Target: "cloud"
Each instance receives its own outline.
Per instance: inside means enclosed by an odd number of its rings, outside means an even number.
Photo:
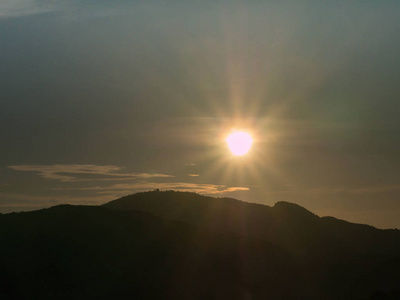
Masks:
[[[112,195],[104,195],[86,196],[88,197],[80,196],[75,196],[59,195],[55,196],[41,195],[39,196],[23,194],[13,193],[0,193],[0,212],[5,213],[19,211],[26,211],[39,209],[61,204],[88,205],[99,205],[114,199]]]
[[[315,188],[307,190],[311,193],[339,193],[360,194],[369,194],[384,193],[393,191],[400,190],[400,185],[377,185],[373,186],[368,186],[349,188]]]
[[[358,194],[373,193],[384,193],[393,191],[400,190],[400,185],[384,185],[382,186],[372,186],[359,188],[351,190],[351,192]]]
[[[60,10],[64,5],[59,1],[46,1],[24,0],[0,0],[0,18],[9,18],[18,17],[37,14],[51,12]]]
[[[100,205],[123,196],[137,192],[146,191],[157,189],[166,190],[174,190],[190,192],[194,192],[205,195],[222,195],[226,193],[237,191],[246,191],[250,189],[243,187],[228,187],[221,185],[204,184],[182,183],[134,183],[130,184],[116,184],[109,187],[96,187],[74,188],[55,188],[52,190],[63,191],[92,191],[95,193],[89,196],[65,195],[33,195],[17,193],[0,193],[0,212],[4,213],[20,211],[26,211],[35,210],[61,204],[84,205]]]
[[[70,188],[57,188],[54,190],[72,190],[89,191],[87,190],[97,191],[97,193],[102,195],[109,194],[117,195],[121,196],[132,193],[157,189],[168,190],[173,190],[182,191],[193,192],[206,195],[215,195],[238,191],[247,191],[250,189],[246,187],[228,187],[224,185],[205,184],[187,183],[180,182],[164,183],[159,183],[145,182],[143,183],[115,184],[115,185],[104,187],[96,186],[98,187]]]
[[[63,13],[62,17],[66,17],[72,20],[82,18],[93,18],[111,16],[116,14],[119,10],[113,5],[108,5],[107,2],[93,1],[77,1],[55,0],[0,0],[0,19],[5,18],[15,18],[33,15],[56,12],[61,12]]]
[[[188,176],[193,177],[197,177],[201,175],[197,174],[188,174]]]
[[[18,171],[37,172],[43,178],[53,180],[58,180],[64,182],[95,181],[104,181],[123,180],[142,179],[175,177],[171,175],[144,173],[116,173],[123,168],[116,166],[108,165],[78,164],[58,164],[54,165],[26,165],[8,166],[8,168]]]
[[[172,178],[175,176],[164,174],[138,173],[125,173],[121,172],[121,167],[110,165],[76,164],[56,164],[54,165],[23,165],[7,166],[12,170],[24,172],[35,172],[44,179],[62,182],[89,182],[84,186],[56,187],[52,188],[53,191],[64,192],[63,195],[36,197],[27,195],[5,194],[0,195],[7,200],[0,208],[3,206],[3,210],[13,204],[14,209],[25,208],[45,207],[51,204],[58,203],[66,203],[97,204],[106,202],[133,193],[157,189],[166,190],[173,190],[191,192],[206,195],[223,195],[227,193],[238,191],[249,191],[248,187],[232,187],[223,185],[199,183],[175,182],[150,182],[154,179],[167,178]],[[100,185],[100,182],[119,181],[125,181],[132,180],[126,183],[119,183]],[[80,195],[89,193],[91,196],[85,197]],[[200,176],[197,174],[187,174],[190,176]],[[34,205],[32,201],[36,202]]]
[[[375,185],[371,186],[351,187],[343,187],[345,188],[337,187],[326,187],[304,188],[298,188],[294,185],[290,186],[287,186],[287,189],[269,191],[268,194],[286,194],[284,193],[291,194],[289,193],[297,194],[301,193],[302,194],[351,194],[355,195],[370,194],[374,194],[385,193],[400,190],[400,185]]]

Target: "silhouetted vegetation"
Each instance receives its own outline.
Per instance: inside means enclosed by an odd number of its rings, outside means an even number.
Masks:
[[[33,212],[0,215],[0,299],[90,299],[101,298],[216,299],[391,299],[397,295],[400,284],[400,232],[396,230],[379,230],[369,226],[350,223],[332,218],[320,218],[298,205],[281,202],[272,207],[242,202],[234,199],[205,197],[196,194],[168,191],[155,191],[124,197],[99,207],[64,205]]]

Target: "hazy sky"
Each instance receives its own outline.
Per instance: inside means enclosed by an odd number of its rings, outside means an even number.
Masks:
[[[158,188],[191,191],[220,197],[225,196],[271,205],[281,200],[297,203],[321,216],[326,215],[385,228],[400,227],[400,1],[222,1],[0,0],[0,212],[37,209],[63,203],[84,204],[100,204],[127,194]],[[233,157],[223,140],[233,128],[248,130],[254,137],[253,149],[245,157]]]

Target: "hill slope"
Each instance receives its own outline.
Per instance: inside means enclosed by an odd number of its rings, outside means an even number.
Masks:
[[[290,260],[289,255],[277,247],[266,242],[237,235],[202,230],[186,224],[165,220],[140,212],[119,212],[100,207],[74,206],[59,206],[35,212],[9,214],[0,216],[0,258],[0,299],[105,299],[116,298],[195,299],[241,299],[250,294],[259,297],[284,295],[291,298],[298,289],[298,282],[293,280],[297,272]]]
[[[0,299],[96,299],[101,298],[210,299],[367,299],[374,293],[379,297],[399,294],[395,289],[400,287],[400,261],[399,232],[394,230],[379,230],[369,226],[354,224],[332,218],[320,218],[300,206],[283,202],[278,203],[273,207],[247,203],[232,199],[217,199],[190,193],[168,192],[149,192],[128,196],[108,203],[99,207],[64,205],[33,212],[0,215]]]
[[[400,266],[400,230],[380,230],[371,226],[351,223],[331,217],[320,217],[295,204],[284,202],[278,202],[272,207],[258,204],[242,202],[234,199],[205,197],[197,194],[170,191],[164,192],[155,191],[131,195],[106,203],[104,207],[120,210],[141,210],[168,219],[181,221],[214,231],[231,232],[250,237],[264,240],[285,250],[302,269],[314,283],[318,282],[318,286],[326,293],[342,295],[346,290],[357,291],[361,294],[365,290],[378,289],[382,288],[389,289],[400,287],[400,277],[395,270]]]
[[[321,218],[302,207],[295,204],[284,202],[278,202],[272,207],[264,205],[243,202],[238,200],[227,198],[215,198],[203,196],[194,193],[169,191],[163,192],[154,191],[131,195],[106,203],[103,207],[119,210],[136,210],[150,213],[160,217],[172,220],[178,220],[212,230],[233,232],[248,236],[265,239],[282,246],[297,255],[302,253],[310,254],[315,247],[335,248],[335,251],[355,251],[359,254],[369,253],[397,255],[400,248],[400,230],[380,230],[371,226],[351,223],[331,217],[325,217]]]

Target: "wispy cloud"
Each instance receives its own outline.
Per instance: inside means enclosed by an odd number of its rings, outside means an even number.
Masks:
[[[389,192],[397,190],[400,190],[400,185],[384,185],[380,186],[371,186],[358,188],[350,190],[350,192],[358,194],[373,193],[382,193]]]
[[[188,176],[193,177],[197,177],[201,175],[197,174],[188,174]]]
[[[221,185],[204,184],[182,183],[134,183],[130,184],[118,184],[107,187],[100,187],[68,188],[56,188],[52,190],[65,191],[93,191],[94,193],[89,196],[65,195],[35,195],[12,193],[0,193],[0,212],[5,213],[15,211],[34,210],[61,204],[88,205],[99,205],[126,195],[138,192],[157,189],[166,190],[173,190],[190,192],[194,192],[205,195],[222,195],[226,193],[238,191],[246,191],[250,189],[243,187],[228,187]]]
[[[233,192],[240,191],[248,191],[249,187],[240,187],[202,183],[172,182],[152,182],[158,179],[157,181],[166,181],[161,179],[167,179],[174,178],[174,176],[165,174],[141,173],[127,173],[121,172],[122,167],[110,165],[78,164],[57,164],[53,165],[21,165],[7,166],[13,170],[23,172],[34,172],[44,179],[65,183],[84,182],[84,185],[63,187],[62,186],[50,188],[57,193],[52,196],[34,196],[22,194],[0,194],[4,202],[0,203],[0,207],[3,211],[15,209],[46,207],[59,203],[79,204],[100,204],[133,193],[157,189],[166,190],[172,190],[192,192],[205,195],[222,195]],[[125,183],[112,183],[109,181],[125,181]],[[188,174],[195,177],[198,174]]]
[[[140,173],[120,173],[121,167],[109,165],[77,164],[58,164],[54,165],[23,165],[9,166],[9,168],[17,171],[36,172],[43,178],[53,180],[58,180],[64,182],[93,181],[107,181],[122,180],[141,179],[174,177],[175,176],[164,174]]]
[[[26,0],[0,0],[0,18],[9,18],[18,17],[37,14],[51,12],[60,10],[64,7],[65,3],[58,1],[48,1]]]
[[[95,187],[73,188],[56,188],[55,190],[82,190],[89,191],[87,190],[97,191],[98,194],[116,194],[123,195],[130,194],[134,192],[146,191],[156,189],[170,190],[185,191],[193,192],[201,194],[210,195],[215,195],[238,191],[246,191],[250,189],[246,187],[228,187],[224,185],[205,184],[187,183],[180,182],[166,183],[156,183],[148,182],[146,183],[137,183],[121,184],[117,184],[110,186],[105,187],[99,186]]]
[[[62,17],[71,19],[105,17],[114,15],[117,13],[122,13],[113,5],[109,5],[105,2],[100,3],[99,1],[95,2],[58,0],[0,0],[0,19],[5,18],[14,18],[40,14],[56,12],[63,12]]]
[[[275,194],[291,193],[314,194],[329,194],[340,193],[345,194],[343,193],[350,194],[371,194],[384,193],[393,191],[400,190],[400,185],[377,185],[373,186],[349,187],[328,187],[306,188],[297,188],[295,185],[287,189],[272,191],[268,192],[268,194]]]
[[[359,187],[339,188],[315,188],[307,190],[306,191],[310,193],[318,194],[323,193],[338,193],[359,194],[373,194],[391,192],[391,191],[400,190],[400,185],[376,185],[374,186],[363,186]]]
[[[80,196],[74,196],[60,195],[54,196],[42,195],[38,196],[25,194],[11,193],[0,193],[0,212],[7,212],[23,210],[28,210],[37,209],[41,208],[48,207],[60,204],[93,205],[97,205],[102,204],[108,201],[115,199],[112,195],[108,195]]]

